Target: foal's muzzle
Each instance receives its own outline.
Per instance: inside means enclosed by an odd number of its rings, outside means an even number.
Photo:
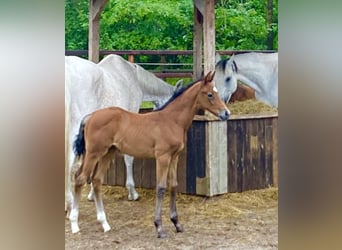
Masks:
[[[223,109],[225,110],[221,110],[219,113],[218,117],[222,120],[228,120],[230,114],[229,110]]]

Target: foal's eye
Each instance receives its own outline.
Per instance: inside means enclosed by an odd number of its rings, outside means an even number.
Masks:
[[[227,77],[226,80],[226,82],[229,82],[231,79],[231,77]]]
[[[210,100],[213,99],[213,95],[210,91],[208,94],[208,97]]]

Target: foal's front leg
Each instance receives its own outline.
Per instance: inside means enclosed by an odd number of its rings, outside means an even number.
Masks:
[[[170,199],[170,218],[174,225],[175,225],[177,233],[178,232],[182,232],[184,231],[183,226],[179,223],[178,219],[178,215],[176,207],[176,197],[178,184],[177,177],[177,166],[179,157],[177,156],[172,160],[170,168],[170,173],[169,175],[171,188]]]
[[[156,165],[157,169],[156,170],[157,174],[156,178],[157,180],[156,195],[156,203],[155,218],[154,222],[157,232],[157,237],[160,238],[164,238],[167,236],[162,226],[162,203],[165,192],[166,191],[167,183],[168,167],[169,169],[170,158],[166,157],[156,159],[157,164]]]

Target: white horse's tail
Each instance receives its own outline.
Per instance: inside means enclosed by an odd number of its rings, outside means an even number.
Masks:
[[[75,140],[73,144],[73,149],[76,156],[77,157],[79,158],[80,157],[85,153],[85,147],[84,130],[85,124],[88,119],[90,116],[91,115],[86,115],[82,120],[80,125],[79,132],[77,135]]]

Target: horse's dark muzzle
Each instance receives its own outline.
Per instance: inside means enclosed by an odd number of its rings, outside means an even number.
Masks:
[[[219,114],[220,115],[218,115],[221,120],[228,120],[230,113],[228,110],[221,110]]]

